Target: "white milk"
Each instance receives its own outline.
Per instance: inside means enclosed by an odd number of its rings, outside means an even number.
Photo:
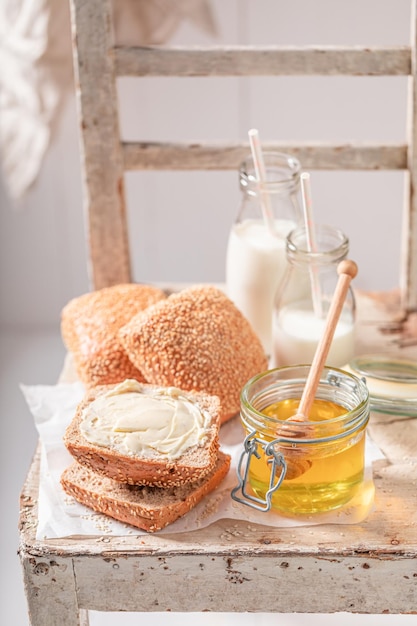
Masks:
[[[325,319],[317,318],[311,309],[306,310],[301,307],[299,302],[294,305],[289,305],[280,310],[274,320],[274,340],[273,367],[298,364],[311,364],[318,343],[324,331]],[[354,354],[354,326],[351,320],[344,320],[342,316],[338,322],[326,362],[330,366],[341,367],[352,359]]]
[[[272,350],[272,315],[274,299],[278,285],[282,278],[286,265],[286,236],[296,225],[290,220],[276,220],[276,237],[270,233],[262,220],[248,219],[234,225],[231,230],[229,238],[226,263],[226,282],[228,295],[249,321],[262,342],[266,354],[270,355]]]

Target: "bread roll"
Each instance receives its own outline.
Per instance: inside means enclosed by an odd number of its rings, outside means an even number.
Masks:
[[[120,341],[118,330],[134,316],[156,302],[165,299],[164,291],[152,286],[137,284],[120,284],[92,292],[73,299],[64,307],[61,317],[61,334],[66,348],[73,354],[75,369],[80,380],[88,387],[119,382],[127,378],[133,378],[140,381],[145,381],[143,374],[129,359]]]
[[[141,371],[148,382],[163,386],[173,386],[186,390],[200,391],[220,398],[222,409],[221,422],[226,421],[239,411],[241,389],[251,377],[267,368],[267,359],[260,341],[248,321],[225,294],[216,287],[197,285],[172,295],[135,316],[121,329],[119,334],[123,345],[132,363]]]

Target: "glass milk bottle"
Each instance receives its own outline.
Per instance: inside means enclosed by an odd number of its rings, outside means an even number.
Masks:
[[[349,241],[341,231],[329,226],[316,226],[316,252],[308,252],[306,230],[303,226],[295,229],[288,235],[286,244],[287,270],[276,294],[273,318],[273,354],[272,359],[273,367],[304,364],[311,364],[319,340],[323,333],[325,320],[338,278],[337,267],[340,261],[346,258],[349,250]],[[343,367],[354,357],[354,338],[355,304],[353,292],[349,289],[334,336],[327,360],[327,365],[334,367]]]
[[[232,228],[229,236],[226,261],[226,278],[227,294],[249,321],[263,344],[266,354],[270,356],[272,349],[272,314],[275,293],[284,273],[286,265],[285,244],[288,233],[299,223],[301,216],[299,198],[300,164],[294,157],[281,153],[264,151],[264,158],[266,179],[261,187],[257,180],[251,156],[241,164],[239,174],[242,199],[237,219]],[[265,205],[271,217],[270,224],[263,218]]]

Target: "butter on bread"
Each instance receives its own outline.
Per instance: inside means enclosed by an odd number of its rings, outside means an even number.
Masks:
[[[149,285],[129,283],[116,285],[87,293],[73,299],[63,308],[61,316],[61,333],[64,344],[73,356],[75,369],[80,380],[87,386],[116,383],[129,377],[144,382],[144,376],[140,371],[129,359],[121,343],[118,332],[134,315],[166,297],[164,291]]]
[[[61,484],[66,493],[95,511],[109,516],[115,519],[149,532],[154,532],[162,529],[187,513],[218,486],[228,473],[230,465],[230,456],[219,451],[215,465],[208,475],[196,482],[177,487],[162,488],[142,486],[133,486],[117,482],[108,478],[103,478],[75,462],[62,473]]]
[[[232,417],[240,410],[240,391],[251,377],[267,368],[267,359],[261,343],[249,322],[226,295],[215,286],[197,285],[174,294],[138,314],[123,326],[119,333],[122,343],[132,363],[141,371],[148,382],[163,386],[173,386],[186,390],[202,391],[219,397],[222,405],[222,423]]]
[[[86,413],[96,400],[100,400],[101,404],[96,402],[104,413],[102,401],[117,394],[122,385],[106,385],[90,389],[83,400],[78,406],[74,417],[65,432],[64,442],[71,455],[82,465],[102,476],[124,483],[140,485],[150,485],[160,487],[170,487],[198,481],[210,472],[216,463],[219,444],[219,433],[221,409],[219,398],[196,392],[182,393],[182,397],[204,416],[206,426],[203,428],[201,442],[186,448],[175,459],[168,454],[162,453],[153,447],[145,452],[140,452],[121,450],[111,442],[105,445],[100,441],[88,439],[83,434],[82,422]],[[134,389],[135,393],[149,395],[166,391],[156,386],[130,381],[135,383]],[[157,415],[149,413],[149,428],[156,421]],[[98,417],[93,416],[96,421],[100,418],[99,410],[94,408]],[[133,396],[132,403],[136,402]],[[134,404],[133,411],[137,410]]]

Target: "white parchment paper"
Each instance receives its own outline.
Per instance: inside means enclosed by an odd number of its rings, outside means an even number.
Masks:
[[[39,385],[33,386],[22,385],[21,388],[34,419],[41,443],[41,466],[37,539],[65,537],[73,535],[136,535],[145,533],[134,527],[116,521],[107,516],[96,513],[65,494],[60,485],[60,478],[63,470],[74,461],[63,444],[64,431],[74,415],[77,406],[84,394],[84,387],[80,382],[50,386]],[[236,469],[241,452],[244,433],[239,419],[235,418],[221,427],[221,449],[232,456],[231,468],[226,478],[218,488],[182,518],[158,533],[177,533],[194,530],[208,525],[219,519],[242,520],[277,527],[312,525],[324,523],[347,524],[357,523],[365,519],[373,507],[374,495],[374,486],[372,478],[372,461],[384,457],[368,436],[366,444],[366,465],[365,480],[361,491],[347,504],[336,511],[294,519],[285,517],[273,512],[264,513],[232,500],[230,492],[238,483]]]

